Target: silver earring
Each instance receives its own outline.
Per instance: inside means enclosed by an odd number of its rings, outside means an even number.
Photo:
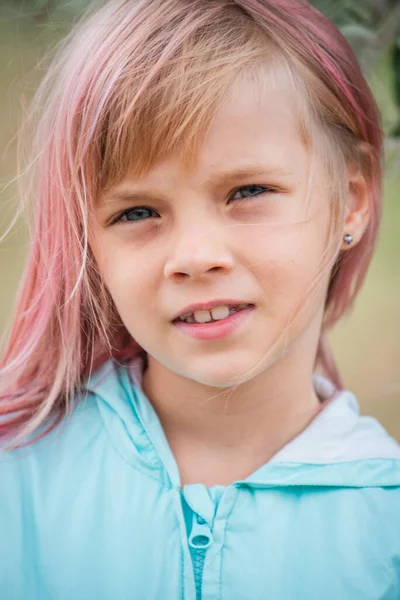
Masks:
[[[350,234],[346,234],[343,238],[343,240],[346,244],[351,245],[353,241],[353,236]]]

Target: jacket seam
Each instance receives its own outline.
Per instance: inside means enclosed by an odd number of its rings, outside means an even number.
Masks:
[[[152,475],[144,469],[139,468],[127,459],[120,451],[116,446],[114,442],[106,424],[103,419],[98,406],[98,404],[96,401],[96,408],[108,441],[108,443],[112,448],[115,454],[126,464],[135,471],[152,480],[157,482],[162,487],[168,490],[171,490],[173,486],[170,484],[165,486],[165,482],[161,477],[157,477]]]

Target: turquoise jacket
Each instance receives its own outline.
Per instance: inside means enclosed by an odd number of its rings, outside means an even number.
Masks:
[[[154,409],[128,369],[109,362],[86,385],[93,392],[80,402],[71,417],[45,438],[24,449],[0,455],[0,599],[7,600],[400,600],[400,447],[373,418],[359,416],[357,402],[352,392],[340,392],[319,414],[308,428],[247,479],[225,486],[206,487],[200,483],[181,486],[178,469]]]

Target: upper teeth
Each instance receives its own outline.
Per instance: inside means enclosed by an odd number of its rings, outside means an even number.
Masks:
[[[235,312],[240,309],[246,308],[249,304],[240,304],[242,305],[231,306],[233,307],[223,306],[216,306],[209,310],[198,310],[191,313],[187,313],[179,317],[181,321],[182,320],[191,323],[195,322],[198,323],[206,323],[212,320],[220,320],[228,317],[231,313]]]

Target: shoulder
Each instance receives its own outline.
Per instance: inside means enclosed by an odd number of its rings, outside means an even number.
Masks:
[[[23,448],[10,451],[5,451],[7,444],[0,439],[0,466],[16,462],[33,460],[35,455],[43,457],[48,453],[52,454],[63,451],[65,447],[70,445],[78,449],[83,445],[87,446],[91,439],[97,435],[104,426],[99,405],[99,398],[96,392],[98,386],[108,390],[110,396],[120,395],[121,384],[118,366],[112,361],[107,361],[87,379],[83,383],[73,399],[73,405],[70,411],[62,419],[60,423],[43,436],[39,437],[48,427],[48,423],[42,425],[27,439]]]
[[[57,477],[61,470],[66,470],[73,463],[77,456],[81,456],[85,448],[89,448],[102,435],[103,423],[99,413],[95,397],[89,394],[83,394],[76,399],[76,405],[71,413],[63,418],[60,423],[42,437],[35,439],[46,430],[47,426],[43,426],[32,435],[33,442],[28,439],[24,446],[13,450],[6,450],[0,447],[0,481],[2,489],[7,483],[8,492],[7,497],[11,499],[13,489],[17,494],[23,485],[27,492],[33,480],[39,486],[44,479],[50,480]]]
[[[109,429],[123,420],[117,412],[130,411],[123,387],[124,383],[119,367],[112,361],[108,361],[89,378],[83,384],[80,392],[76,394],[73,408],[70,414],[66,415],[56,427],[32,443],[29,439],[24,447],[9,451],[3,451],[0,441],[0,483],[8,482],[10,487],[13,481],[15,490],[19,480],[38,482],[58,478],[60,473],[68,474],[75,470],[87,468],[87,464],[94,461],[101,453],[101,448],[113,449],[110,440]],[[111,401],[107,404],[98,393],[100,388]],[[34,439],[47,428],[44,426],[33,434]]]

